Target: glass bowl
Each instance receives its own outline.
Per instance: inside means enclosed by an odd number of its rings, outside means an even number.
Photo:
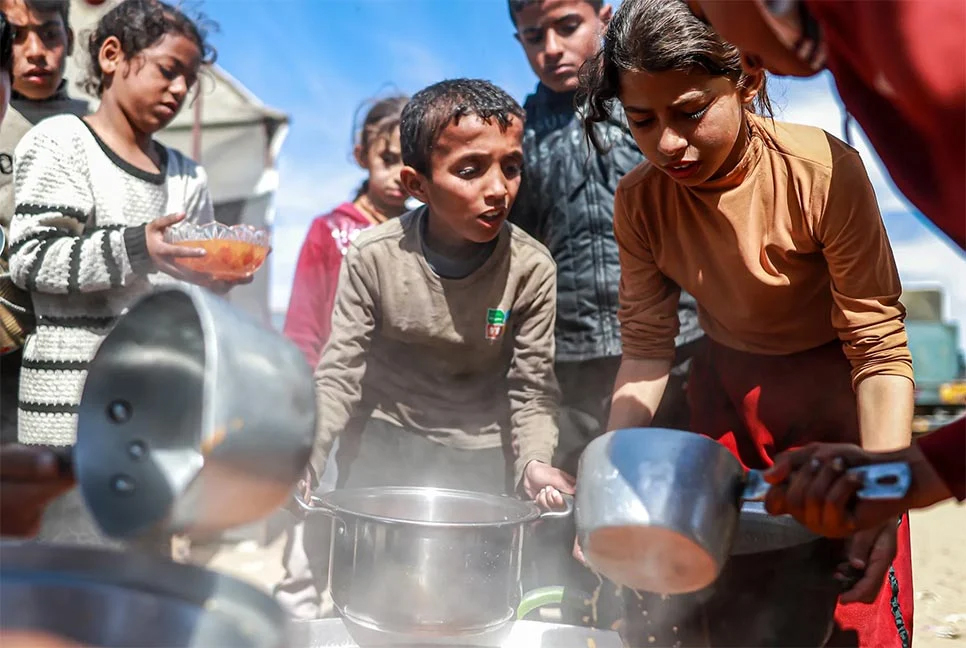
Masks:
[[[267,229],[244,224],[230,226],[217,222],[213,222],[202,225],[184,222],[166,229],[164,237],[166,242],[181,246],[203,248],[208,253],[202,257],[189,257],[175,258],[174,262],[185,269],[202,274],[221,281],[236,281],[248,278],[261,267],[271,249],[270,233]]]

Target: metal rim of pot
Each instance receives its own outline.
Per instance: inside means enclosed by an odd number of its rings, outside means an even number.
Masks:
[[[294,499],[301,509],[309,514],[325,514],[335,517],[346,515],[378,523],[408,525],[433,528],[469,528],[515,526],[530,523],[539,520],[563,518],[570,516],[573,510],[573,497],[565,496],[566,509],[556,511],[543,511],[534,503],[508,497],[476,492],[430,487],[370,487],[331,491],[321,496],[312,495],[308,502],[299,494],[295,494]],[[357,497],[393,495],[411,495],[431,493],[442,496],[457,497],[518,512],[518,516],[502,520],[465,522],[421,520],[383,515],[356,510],[339,501]]]

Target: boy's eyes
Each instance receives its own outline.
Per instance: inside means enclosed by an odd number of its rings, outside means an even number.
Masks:
[[[561,36],[567,37],[573,34],[579,28],[582,23],[581,19],[574,17],[555,24],[551,28]],[[526,44],[531,45],[538,45],[543,41],[546,33],[546,29],[535,29],[523,32],[523,39]]]
[[[538,45],[543,39],[543,31],[528,31],[523,34],[523,39],[527,45]]]
[[[479,169],[476,165],[469,165],[461,168],[457,170],[457,175],[463,179],[467,179],[471,178],[478,173]]]
[[[573,18],[575,19],[570,19],[556,25],[555,28],[557,32],[564,36],[568,36],[574,33],[579,27],[582,21],[579,19]]]
[[[66,41],[65,32],[56,25],[45,26],[37,28],[26,26],[14,26],[13,31],[14,41],[19,44],[25,43],[29,35],[32,31],[39,37],[46,47],[54,47]]]
[[[511,179],[519,176],[522,171],[522,163],[515,161],[513,162],[508,162],[503,165],[504,171],[505,176]]]

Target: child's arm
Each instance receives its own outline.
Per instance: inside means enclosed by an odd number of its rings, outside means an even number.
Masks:
[[[512,357],[507,379],[510,402],[512,438],[516,457],[514,465],[514,484],[520,485],[527,465],[534,460],[550,465],[558,437],[556,418],[559,396],[559,390],[554,372],[554,333],[556,310],[556,269],[547,257],[546,262],[538,264],[531,279],[530,297],[523,303],[515,306],[511,318],[515,318]]]
[[[301,249],[298,259],[283,332],[301,349],[311,367],[317,366],[322,349],[325,345],[330,333],[331,314],[338,268],[342,258],[335,246],[334,239],[323,221],[317,219],[312,225]],[[336,262],[332,261],[332,254],[339,256]]]
[[[661,273],[654,260],[644,233],[640,230],[642,218],[628,210],[623,190],[619,187],[615,198],[614,229],[620,256],[621,273],[619,314],[623,349],[621,364],[614,386],[608,430],[649,425],[661,401],[675,353],[675,340],[679,327],[677,307],[680,299],[680,288]]]
[[[332,317],[331,333],[315,373],[317,409],[317,436],[310,464],[315,487],[323,473],[330,450],[336,438],[356,417],[362,397],[363,380],[367,364],[367,357],[376,323],[376,280],[370,268],[366,266],[362,253],[353,244],[345,257],[340,271]]]
[[[868,450],[881,451],[898,449],[909,445],[913,405],[913,377],[911,359],[903,322],[904,310],[899,301],[901,286],[892,251],[878,209],[873,189],[858,154],[850,150],[835,160],[823,212],[815,226],[815,233],[822,246],[832,280],[833,309],[832,322],[842,342],[845,353],[852,365],[852,379],[857,395],[862,446]]]
[[[26,136],[16,151],[15,174],[16,209],[11,224],[10,269],[13,282],[29,291],[59,294],[102,291],[126,285],[153,270],[147,247],[144,225],[131,227],[98,227],[85,232],[85,224],[94,212],[93,198],[77,161],[73,159],[66,146],[35,130]]]

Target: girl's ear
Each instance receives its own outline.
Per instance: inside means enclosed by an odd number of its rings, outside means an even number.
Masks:
[[[756,67],[758,68],[746,73],[742,78],[738,89],[739,97],[743,105],[748,105],[756,98],[763,84],[764,78],[764,70],[760,67]]]
[[[609,23],[613,15],[613,6],[609,4],[604,4],[598,13],[598,17],[603,26],[606,27]]]
[[[353,155],[356,162],[360,167],[366,170],[369,170],[369,166],[367,156],[361,144],[356,144],[353,149]]]
[[[404,166],[400,172],[400,179],[404,189],[409,195],[423,203],[427,203],[427,187],[428,181],[423,175],[410,166]]]
[[[117,72],[121,64],[124,60],[124,54],[119,39],[114,36],[109,36],[101,46],[98,56],[99,67],[104,75],[112,75]]]

